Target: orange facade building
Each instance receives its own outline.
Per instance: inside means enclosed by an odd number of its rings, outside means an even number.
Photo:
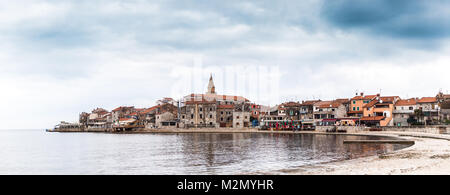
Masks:
[[[399,99],[400,101],[400,97],[396,96],[380,97],[378,94],[373,100],[363,106],[363,116],[361,119],[361,123],[365,124],[368,126],[393,126],[394,124],[393,117],[393,113],[395,109],[395,104]]]

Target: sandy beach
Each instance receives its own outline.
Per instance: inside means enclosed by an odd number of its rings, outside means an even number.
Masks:
[[[415,141],[415,145],[405,149],[396,151],[386,154],[343,161],[327,163],[318,165],[301,167],[297,169],[283,170],[275,174],[313,175],[437,175],[450,175],[450,135],[441,135],[421,133],[393,132],[381,132],[383,133],[364,132],[363,134],[382,135],[393,136]]]

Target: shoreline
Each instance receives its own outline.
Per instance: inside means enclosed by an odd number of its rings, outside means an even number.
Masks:
[[[450,134],[438,134],[414,132],[394,131],[388,131],[376,132],[366,131],[351,133],[335,133],[311,131],[261,131],[254,129],[239,130],[237,129],[193,129],[189,130],[183,129],[165,129],[163,130],[144,130],[132,132],[124,132],[118,133],[114,132],[88,132],[92,133],[129,134],[167,134],[190,133],[256,133],[279,134],[306,134],[329,135],[344,135],[367,136],[374,136],[387,137],[396,139],[413,141],[416,143],[409,147],[383,154],[372,156],[346,160],[329,162],[320,164],[301,166],[301,167],[278,170],[267,172],[259,172],[253,174],[271,175],[275,174],[286,175],[393,175],[426,174],[450,175]]]
[[[359,158],[313,165],[302,166],[297,168],[280,170],[266,174],[299,175],[450,175],[450,135],[441,135],[424,133],[406,132],[379,132],[375,133],[369,132],[364,132],[363,135],[386,136],[407,139],[415,142],[415,144],[409,147],[384,154],[380,154],[373,156]]]

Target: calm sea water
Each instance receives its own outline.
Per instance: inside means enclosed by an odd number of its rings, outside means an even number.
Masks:
[[[355,144],[345,145],[341,143],[345,139],[353,140],[364,139],[383,139],[378,137],[327,135],[298,134],[294,135],[286,134],[159,134],[111,134],[89,133],[48,133],[42,130],[0,130],[0,174],[230,174],[269,173],[276,170],[295,168],[300,166],[379,154],[407,147],[403,145],[377,144]]]

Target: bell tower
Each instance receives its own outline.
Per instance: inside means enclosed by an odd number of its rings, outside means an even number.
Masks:
[[[215,90],[215,86],[213,80],[212,73],[210,76],[208,87],[207,94],[216,94]]]

